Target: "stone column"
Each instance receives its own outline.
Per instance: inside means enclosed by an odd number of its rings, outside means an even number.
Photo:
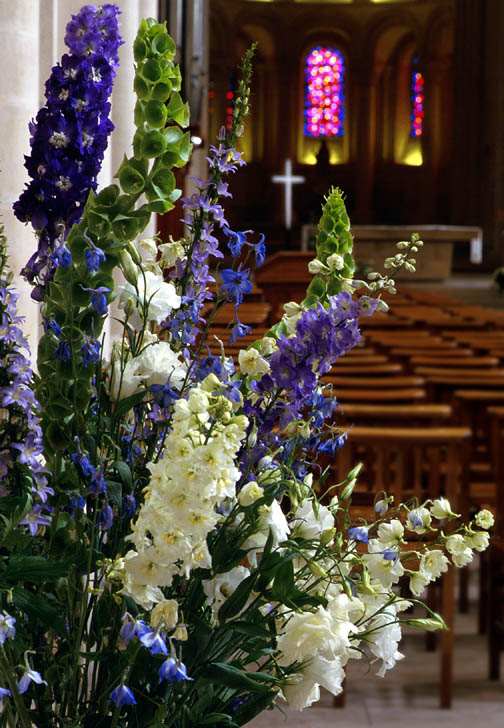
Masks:
[[[194,146],[189,168],[185,181],[185,193],[189,195],[195,190],[195,183],[191,181],[189,177],[200,177],[204,179],[207,174],[207,168],[206,157],[208,153],[208,144],[213,142],[208,140],[208,90],[209,68],[209,7],[208,0],[195,0],[188,12],[186,38],[186,62],[185,66],[187,70],[185,85],[191,112],[191,124],[198,136],[206,142],[205,146]]]
[[[355,193],[356,205],[352,215],[352,222],[363,224],[373,222],[373,201],[376,155],[376,98],[377,80],[381,69],[373,68],[359,73],[359,68],[355,71],[357,106],[357,144],[359,151],[359,160],[356,175]]]
[[[19,310],[26,317],[25,328],[33,353],[36,352],[39,316],[38,307],[30,298],[30,287],[17,275],[36,248],[36,240],[31,227],[18,222],[12,211],[12,204],[19,196],[29,178],[23,165],[24,155],[30,152],[28,122],[36,115],[39,98],[38,63],[39,41],[39,0],[18,0],[14,3],[0,2],[0,67],[3,133],[0,138],[0,218],[5,227],[9,242],[11,268],[16,275],[15,283],[20,293]]]

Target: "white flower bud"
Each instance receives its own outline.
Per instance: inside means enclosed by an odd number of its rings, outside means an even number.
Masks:
[[[310,261],[308,265],[308,269],[310,273],[314,275],[316,274],[325,272],[325,273],[329,272],[329,268],[325,265],[318,259],[313,259],[315,260]]]

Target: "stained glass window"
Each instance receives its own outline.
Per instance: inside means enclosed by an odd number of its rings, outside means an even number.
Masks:
[[[344,132],[345,105],[344,100],[344,62],[342,54],[338,49],[322,46],[317,46],[310,51],[306,58],[305,71],[304,118],[304,135],[312,137],[331,137],[342,136]]]
[[[412,93],[411,100],[411,136],[417,138],[421,137],[423,132],[423,126],[424,110],[423,106],[424,102],[424,79],[422,73],[418,71],[414,68],[412,72],[412,84],[411,89]]]

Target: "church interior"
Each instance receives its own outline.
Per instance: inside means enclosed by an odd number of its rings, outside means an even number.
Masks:
[[[504,695],[501,656],[504,646],[504,308],[491,276],[504,262],[504,0],[119,0],[125,23],[148,12],[166,23],[180,50],[184,94],[191,104],[191,133],[196,146],[189,171],[177,170],[177,182],[187,195],[194,189],[191,177],[205,174],[207,152],[233,112],[241,57],[256,42],[249,117],[239,148],[247,164],[232,178],[225,209],[230,228],[265,236],[267,256],[242,307],[241,320],[251,331],[228,349],[234,358],[277,320],[285,301],[299,300],[311,277],[307,272],[324,198],[331,186],[341,188],[352,227],[358,274],[364,275],[395,251],[395,243],[418,231],[426,244],[418,254],[418,275],[400,272],[397,295],[386,295],[391,310],[362,320],[362,344],[338,362],[327,376],[341,405],[336,424],[348,433],[348,442],[336,456],[335,474],[360,458],[368,467],[361,493],[363,510],[377,491],[391,487],[399,498],[428,488],[433,497],[450,492],[460,512],[468,514],[488,507],[496,516],[491,548],[458,574],[446,573],[442,588],[427,597],[452,628],[434,641],[408,631],[404,648],[409,658],[387,679],[359,680],[370,667],[363,661],[355,674],[349,674],[343,700],[325,696],[319,706],[300,714],[264,713],[251,727],[352,725],[390,728],[400,724],[463,728],[483,720],[488,728],[503,728]],[[6,82],[4,93],[11,99],[4,109],[13,135],[0,140],[0,165],[14,149],[20,160],[28,142],[25,120],[34,114],[53,58],[58,56],[66,17],[83,3],[72,0],[15,0],[24,13],[18,36],[26,54],[35,46],[40,57],[39,73]],[[131,76],[117,82],[111,109],[118,140],[108,152],[102,178],[109,180],[132,136],[128,123],[134,105]],[[33,242],[11,213],[10,204],[25,182],[21,165],[0,179],[1,210],[21,268]],[[179,206],[157,219],[155,227],[164,239],[184,235]],[[225,340],[232,304],[214,319],[214,332]],[[35,341],[40,323],[25,305]],[[483,284],[484,293],[471,295],[474,280]],[[135,30],[125,25],[124,35],[131,40]]]
[[[336,459],[341,475],[358,459],[365,460],[369,490],[375,492],[394,483],[398,494],[420,481],[434,492],[453,492],[462,510],[488,505],[497,515],[496,538],[491,553],[454,584],[447,578],[440,594],[431,596],[451,625],[450,637],[427,643],[410,633],[407,646],[415,656],[415,669],[398,675],[397,683],[385,689],[381,681],[359,692],[359,672],[350,672],[345,696],[301,716],[288,712],[289,726],[347,723],[377,727],[403,722],[405,708],[412,726],[434,721],[439,725],[474,725],[479,710],[491,725],[500,726],[503,694],[499,674],[502,546],[498,534],[504,491],[499,452],[503,432],[504,374],[504,317],[498,291],[491,288],[492,271],[503,264],[504,52],[499,38],[504,26],[504,6],[491,0],[359,0],[297,1],[210,0],[208,28],[208,77],[198,104],[201,115],[194,128],[208,147],[232,116],[238,80],[237,68],[247,48],[256,43],[249,119],[239,147],[247,164],[232,179],[225,213],[232,229],[251,229],[266,237],[268,258],[257,270],[245,317],[253,332],[236,343],[235,355],[282,315],[282,303],[301,299],[309,279],[307,267],[324,197],[331,186],[342,188],[354,236],[354,251],[359,273],[379,265],[397,241],[417,230],[424,239],[415,275],[399,272],[398,293],[389,300],[391,311],[362,321],[363,346],[337,363],[328,376],[341,402],[340,424],[348,429],[348,441]],[[265,714],[252,723],[259,728],[283,723],[283,716]],[[225,314],[215,323],[217,333],[224,333]],[[452,710],[433,715],[438,706]]]
[[[314,2],[214,0],[210,3],[208,102],[208,140],[213,140],[232,105],[237,66],[246,48],[257,41],[251,101],[251,113],[241,148],[248,165],[234,181],[235,198],[229,205],[230,222],[237,220],[266,234],[270,248],[286,247],[282,187],[272,179],[283,172],[286,160],[291,160],[293,174],[306,178],[293,186],[292,232],[287,241],[294,250],[301,245],[302,226],[317,222],[323,197],[332,184],[343,189],[350,218],[354,225],[435,225],[478,226],[484,231],[483,259],[476,265],[470,261],[466,244],[455,242],[455,270],[491,270],[500,265],[502,253],[503,160],[502,45],[498,36],[502,27],[502,3],[473,0],[367,0]],[[317,48],[332,53],[327,66],[313,58]],[[319,123],[309,125],[310,113],[322,113]],[[315,93],[309,98],[308,78],[314,80]],[[323,119],[331,108],[331,122]]]

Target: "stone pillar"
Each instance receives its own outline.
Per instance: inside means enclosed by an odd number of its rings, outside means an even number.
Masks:
[[[454,97],[453,150],[453,169],[452,224],[480,224],[480,161],[479,157],[484,113],[481,103],[483,58],[486,54],[483,39],[483,13],[486,0],[458,0],[455,7]]]
[[[194,147],[187,176],[185,180],[185,194],[191,194],[195,189],[195,183],[190,181],[189,177],[196,177],[207,178],[207,168],[206,157],[208,153],[208,90],[209,68],[209,5],[208,0],[194,0],[188,12],[186,27],[186,61],[187,77],[185,81],[185,87],[191,111],[191,127],[206,144]]]
[[[381,68],[368,69],[360,73],[358,67],[355,71],[357,127],[358,166],[356,171],[355,198],[356,205],[352,215],[352,222],[362,224],[373,222],[373,202],[376,156],[376,103],[377,81]]]
[[[419,202],[418,214],[420,218],[428,222],[432,220],[442,224],[448,222],[448,213],[445,192],[439,188],[440,181],[439,174],[444,155],[445,159],[450,157],[450,149],[451,139],[446,132],[448,127],[445,122],[447,118],[446,109],[451,100],[447,96],[447,88],[446,79],[449,75],[452,67],[451,58],[447,56],[443,57],[436,56],[427,59],[425,66],[425,85],[427,101],[425,103],[424,132],[422,138],[423,171],[422,179],[423,193]],[[433,189],[438,189],[438,195],[433,195]],[[443,199],[442,210],[438,207]]]
[[[501,0],[486,0],[485,35],[484,102],[482,146],[481,151],[483,185],[482,214],[484,229],[484,247],[485,261],[490,268],[504,266],[504,73],[504,45],[502,41],[502,29],[504,25],[504,5]]]
[[[38,306],[30,298],[30,287],[17,275],[36,248],[36,240],[31,227],[18,222],[12,211],[12,204],[19,196],[29,178],[23,165],[24,155],[30,152],[28,123],[36,114],[39,103],[38,57],[39,53],[39,0],[18,0],[14,3],[0,2],[0,73],[2,93],[2,117],[4,133],[0,137],[0,218],[5,227],[9,243],[11,269],[16,275],[15,283],[20,293],[19,310],[26,318],[24,330],[28,337],[33,355],[36,351],[39,320]]]

